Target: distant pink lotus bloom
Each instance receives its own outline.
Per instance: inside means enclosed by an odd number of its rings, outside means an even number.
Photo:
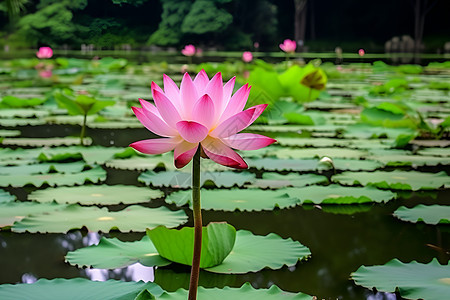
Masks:
[[[42,78],[50,78],[52,75],[52,70],[44,70],[39,72],[39,76]]]
[[[51,58],[53,55],[53,50],[49,47],[40,47],[36,55],[39,59]]]
[[[247,63],[252,61],[253,60],[253,56],[251,52],[249,51],[245,51],[244,53],[243,51],[242,57],[243,61]]]
[[[253,46],[254,44],[254,48],[258,49],[260,45],[259,46],[259,42],[254,42]]]
[[[294,53],[296,49],[296,42],[294,40],[286,39],[285,39],[282,45],[281,43],[279,46],[281,49],[283,51],[287,53]]]
[[[183,47],[185,48],[181,50],[181,53],[186,56],[191,56],[195,55],[196,51],[195,45],[194,47],[192,44],[190,44]]]
[[[249,126],[257,119],[267,106],[267,104],[262,104],[243,110],[251,89],[247,83],[232,95],[235,82],[235,76],[224,85],[220,72],[210,79],[202,69],[193,80],[185,73],[179,89],[170,77],[163,75],[164,90],[152,81],[151,88],[155,105],[140,99],[141,107],[132,107],[133,111],[138,119],[147,129],[164,138],[151,139],[134,142],[130,146],[140,152],[148,154],[160,154],[174,150],[174,163],[177,168],[181,168],[190,162],[200,144],[203,155],[222,165],[243,170],[248,167],[245,161],[232,149],[245,150],[255,150],[272,144],[276,140],[262,135],[249,133],[238,133]]]
[[[360,55],[361,57],[365,55],[365,50],[361,48],[361,49],[358,50],[359,57]]]

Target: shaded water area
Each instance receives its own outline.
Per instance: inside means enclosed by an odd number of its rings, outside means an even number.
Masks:
[[[443,265],[449,261],[450,233],[448,226],[434,226],[404,222],[393,217],[392,213],[401,205],[409,207],[419,204],[448,204],[449,190],[433,192],[400,192],[398,199],[382,204],[351,206],[328,205],[324,207],[308,205],[287,209],[262,212],[231,212],[203,211],[204,224],[213,221],[226,221],[239,229],[249,230],[258,235],[277,234],[284,238],[291,238],[310,248],[312,255],[308,260],[299,263],[294,267],[263,271],[241,275],[223,275],[202,271],[199,284],[206,287],[240,286],[245,282],[250,282],[254,287],[265,288],[275,284],[285,291],[302,292],[325,299],[396,299],[393,294],[377,293],[355,285],[348,277],[360,266],[384,264],[394,258],[407,262],[414,260],[425,263],[436,257]],[[67,278],[84,277],[96,280],[118,279],[126,281],[137,280],[154,281],[169,291],[188,287],[189,277],[189,268],[181,265],[157,268],[144,267],[138,263],[127,268],[115,270],[79,269],[64,262],[64,256],[69,251],[97,243],[101,236],[116,237],[124,241],[140,240],[144,233],[122,233],[113,231],[105,234],[89,233],[85,230],[77,230],[64,234],[48,234],[12,233],[8,231],[0,231],[0,250],[1,262],[0,283],[32,282],[40,278]],[[93,144],[124,147],[131,142],[149,137],[149,131],[142,129],[108,130],[88,129],[87,135],[93,138]],[[45,137],[76,135],[79,130],[79,126],[46,125],[15,127],[22,131],[22,136]],[[110,169],[106,168],[108,173],[106,183],[144,186],[136,180],[140,172]],[[23,201],[27,200],[27,194],[36,188],[28,187],[6,189]],[[153,207],[164,205],[172,209],[177,209],[160,199],[144,205]],[[189,216],[188,226],[192,226],[192,212],[184,206],[185,211]],[[111,211],[122,209],[124,205],[110,206]],[[165,188],[165,192],[171,192],[170,188]]]

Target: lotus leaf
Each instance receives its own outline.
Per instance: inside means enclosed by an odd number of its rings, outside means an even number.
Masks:
[[[408,221],[414,223],[422,221],[427,224],[433,224],[431,225],[442,224],[446,224],[450,223],[450,206],[434,205],[418,205],[412,208],[400,207],[394,212],[394,216],[404,221]]]

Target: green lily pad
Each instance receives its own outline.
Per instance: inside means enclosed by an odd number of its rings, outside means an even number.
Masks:
[[[335,184],[325,186],[311,186],[300,188],[294,188],[286,189],[287,194],[293,197],[297,197],[302,204],[314,203],[315,204],[356,204],[376,202],[379,203],[386,202],[395,198],[396,194],[390,191],[380,190],[373,187],[345,187]]]
[[[0,126],[8,127],[27,126],[25,125],[35,126],[42,125],[46,124],[46,123],[45,119],[34,119],[28,118],[30,119],[24,118],[12,118],[14,119],[8,118],[0,118]]]
[[[396,139],[400,135],[412,135],[416,132],[412,129],[408,128],[389,128],[374,126],[363,124],[354,124],[356,125],[351,125],[345,128],[343,135],[345,138],[366,139],[385,137],[392,139]]]
[[[273,269],[279,269],[285,265],[289,266],[293,266],[300,260],[306,259],[311,253],[308,248],[297,242],[290,239],[284,239],[273,233],[266,236],[257,236],[248,231],[240,230],[236,232],[236,239],[232,250],[222,263],[214,267],[204,269],[213,273],[233,274],[242,274],[250,272],[256,272],[267,267]],[[134,260],[130,260],[130,257],[142,256],[137,248],[148,254],[157,255],[157,252],[150,252],[150,245],[145,252],[142,243],[146,238],[141,239],[143,240],[129,243],[116,240],[113,243],[117,248],[130,250],[130,254],[123,251],[107,250],[106,254],[113,253],[114,255],[109,256],[108,268],[113,269],[120,267],[126,267],[125,262],[134,263]],[[90,252],[83,252],[87,257],[81,257],[80,253],[81,249],[69,253],[67,257],[73,258],[74,253],[78,252],[76,255],[77,260],[71,259],[69,263],[81,265],[90,265],[95,266],[100,262],[104,262],[103,258],[100,258],[103,252],[103,244],[98,246],[91,246],[86,248]],[[183,251],[191,253],[191,255],[185,255],[192,258],[192,249],[190,252],[182,249]],[[148,264],[152,260],[148,260],[146,266],[152,266]],[[132,246],[137,243],[137,247]],[[97,258],[91,260],[90,258]]]
[[[247,164],[251,167],[264,170],[271,171],[314,171],[318,168],[319,159],[281,159],[266,157],[268,158],[256,158],[246,159]]]
[[[257,272],[267,267],[271,269],[279,269],[285,265],[289,267],[296,265],[299,260],[306,259],[311,253],[308,248],[298,242],[291,239],[283,239],[279,236],[272,233],[266,236],[258,236],[254,235],[249,231],[239,230],[236,235],[235,245],[231,253],[225,259],[222,264],[204,270],[216,273],[233,274],[242,274],[250,272]]]
[[[238,288],[225,287],[221,289],[215,288],[204,288],[200,286],[198,289],[197,295],[199,299],[217,300],[228,299],[264,300],[276,300],[280,299],[293,300],[313,300],[314,298],[306,294],[286,292],[279,289],[276,285],[272,285],[269,289],[256,289],[252,287],[250,283],[245,283],[242,287]],[[188,296],[188,290],[180,289],[174,292],[165,292],[160,296],[155,299],[168,300],[177,300],[186,299]]]
[[[12,130],[0,129],[0,137],[11,137],[18,136],[22,133],[18,130]]]
[[[153,190],[145,187],[141,187],[122,185],[99,185],[87,186],[72,187],[65,187],[49,188],[42,190],[37,190],[29,194],[28,199],[31,200],[43,203],[52,202],[72,204],[77,203],[85,205],[105,205],[130,204],[148,202],[152,199],[161,198],[165,195],[161,190]]]
[[[374,266],[362,266],[355,272],[351,276],[355,283],[370,289],[375,288],[380,291],[387,292],[393,292],[398,290],[401,296],[408,299],[415,299],[442,300],[444,295],[450,295],[450,267],[447,265],[440,265],[438,261],[434,258],[429,264],[424,264],[416,262],[404,263],[395,258],[384,265]]]
[[[168,227],[175,227],[186,222],[187,218],[186,214],[182,211],[172,211],[164,207],[154,208],[147,208],[137,205],[129,206],[121,211],[111,212],[106,208],[88,207],[82,207],[76,204],[72,204],[63,209],[43,214],[29,216],[14,224],[12,231],[17,232],[65,233],[73,229],[78,229],[85,227],[92,232],[100,231],[105,232],[115,229],[125,232],[143,232],[147,228],[153,228],[160,225],[164,225]]]
[[[80,145],[80,137],[61,137],[59,138],[5,138],[0,144],[11,146],[23,146],[40,147],[63,146]],[[92,139],[87,136],[84,140],[84,145],[88,145],[92,144]]]
[[[317,148],[340,147],[344,147],[361,149],[382,148],[387,148],[391,146],[388,144],[393,142],[393,140],[370,140],[348,139],[324,138],[299,138],[281,137],[277,137],[277,141],[280,145],[284,146],[297,147],[313,147]]]
[[[41,118],[45,117],[49,115],[49,113],[47,110],[33,109],[4,109],[0,110],[0,118],[17,118],[15,117],[24,118],[30,118],[32,117]]]
[[[314,148],[302,149],[288,148],[284,148],[273,153],[276,157],[281,158],[292,158],[296,159],[301,158],[313,158],[317,157],[320,158],[326,156],[332,158],[359,158],[367,156],[368,152],[360,150],[355,149],[333,148]]]
[[[71,163],[50,163],[32,164],[28,164],[13,166],[7,166],[3,167],[0,171],[0,175],[8,175],[12,176],[16,175],[45,174],[51,171],[56,171],[62,173],[79,173],[84,169],[85,165],[83,162],[75,162]]]
[[[158,172],[148,171],[143,173],[138,177],[138,181],[142,182],[148,185],[157,186],[168,186],[178,188],[188,188],[192,185],[191,173],[176,171]],[[209,181],[213,182],[218,187],[224,187],[241,186],[247,183],[255,181],[255,175],[247,172],[234,172],[229,171],[225,172],[201,172],[201,185],[203,186]]]
[[[135,157],[124,159],[118,159],[110,160],[105,163],[106,167],[124,170],[137,170],[142,171],[153,170],[159,167],[163,167],[167,170],[175,170],[173,158],[173,154],[166,156],[168,155],[156,156]]]
[[[201,195],[202,209],[209,210],[215,210],[232,211],[236,210],[247,211],[253,211],[272,210],[278,207],[282,209],[292,207],[299,204],[299,199],[288,195],[284,189],[273,191],[269,190],[251,189],[212,190],[206,189],[203,190]],[[173,193],[166,198],[166,202],[175,204],[179,207],[188,204],[192,210],[191,191],[179,191]]]
[[[326,176],[313,174],[304,174],[302,175],[294,173],[290,173],[286,175],[282,175],[277,173],[264,172],[261,179],[257,179],[251,186],[262,188],[270,188],[274,189],[284,187],[301,187],[309,185],[317,184],[322,183],[328,183],[328,180]]]
[[[369,171],[370,171],[383,167],[384,165],[383,163],[378,161],[366,159],[362,160],[358,159],[336,158],[334,158],[333,161],[334,166],[336,170],[360,171],[364,170]]]
[[[411,152],[402,150],[383,150],[371,151],[372,155],[368,158],[379,161],[388,166],[415,166],[413,167],[422,166],[427,166],[446,165],[450,164],[450,157],[445,158],[443,157],[432,156],[418,155],[413,155]]]
[[[345,172],[341,174],[335,175],[332,177],[332,181],[347,185],[356,185],[360,184],[364,186],[369,185],[384,189],[413,190],[424,190],[437,189],[441,187],[448,187],[450,184],[450,177],[444,172],[434,173],[430,173],[411,171],[394,171],[390,172],[384,171],[377,171],[373,172]]]
[[[37,174],[29,174],[8,175],[0,174],[0,186],[6,186],[21,187],[30,184],[39,187],[45,184],[45,183],[51,186],[60,186],[64,185],[68,186],[75,185],[80,185],[85,183],[89,181],[94,183],[102,181],[106,179],[106,171],[100,167],[96,167],[96,168],[78,173],[59,173]]]
[[[153,229],[147,229],[147,235],[151,240],[160,256],[174,262],[191,266],[192,264],[194,241],[194,227],[185,227],[179,230],[159,226]],[[200,263],[201,268],[213,267],[222,263],[232,250],[234,246],[236,237],[236,229],[232,226],[226,223],[210,223],[202,228],[202,247]]]
[[[65,205],[59,205],[55,203],[47,203],[43,204],[32,202],[4,202],[0,204],[0,228],[3,227],[13,226],[14,222],[19,221],[26,217],[30,215],[45,213],[55,210],[65,208]]]
[[[428,155],[432,156],[445,157],[450,157],[450,149],[446,148],[440,148],[434,147],[432,148],[426,148],[418,151],[417,154],[422,155],[428,156]]]
[[[65,258],[66,262],[79,267],[89,267],[103,269],[109,269],[120,268],[128,266],[138,262],[145,266],[164,266],[168,265],[172,262],[160,256],[148,236],[144,236],[140,241],[132,242],[123,242],[115,238],[108,238],[102,237],[97,245],[94,245],[69,252],[68,253]]]
[[[291,125],[252,125],[249,129],[253,131],[274,132],[299,132],[303,131],[314,132],[331,132],[336,133],[336,132],[345,128],[345,126],[339,125],[317,125],[313,126]]]
[[[88,299],[106,299],[113,300],[134,299],[142,290],[147,289],[152,295],[159,296],[164,292],[157,284],[150,282],[145,283],[141,281],[137,282],[128,282],[113,280],[103,281],[92,281],[84,278],[64,279],[59,278],[51,280],[41,279],[32,284],[8,284],[0,285],[0,299],[33,300],[39,300],[43,299],[50,300],[56,300],[65,299],[69,300]]]
[[[16,197],[12,195],[6,191],[0,189],[0,203],[3,203],[15,201]]]
[[[434,205],[418,205],[412,208],[400,207],[394,212],[394,216],[404,221],[408,221],[414,223],[422,221],[423,223],[435,225],[439,223],[440,224],[450,224],[450,206]]]

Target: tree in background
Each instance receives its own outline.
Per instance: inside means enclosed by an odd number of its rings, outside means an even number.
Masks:
[[[172,46],[177,45],[180,43],[182,35],[182,24],[192,5],[192,1],[188,0],[167,0],[162,2],[162,10],[161,21],[158,28],[156,32],[151,35],[148,41],[149,44],[155,44],[161,46]]]
[[[17,24],[18,29],[14,34],[14,39],[24,39],[32,46],[38,46],[38,44],[46,44],[51,45],[58,44],[71,43],[78,40],[77,35],[82,31],[87,29],[80,25],[74,24],[73,20],[73,11],[84,9],[87,4],[87,0],[41,0],[37,7],[37,11],[21,18]]]

